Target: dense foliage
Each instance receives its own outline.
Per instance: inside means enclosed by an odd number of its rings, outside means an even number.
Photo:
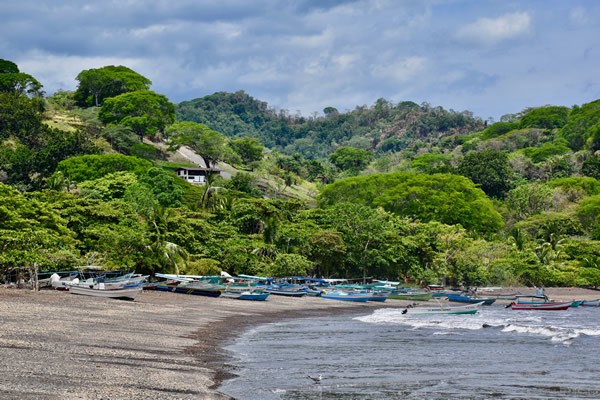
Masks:
[[[22,74],[15,63],[0,59],[0,274],[41,269],[69,269],[76,265],[95,264],[141,272],[219,273],[222,269],[232,274],[309,275],[328,277],[373,277],[413,283],[567,285],[600,286],[600,111],[600,100],[574,107],[548,106],[528,109],[491,124],[469,114],[406,101],[395,104],[383,100],[345,112],[327,106],[321,115],[307,117],[274,110],[243,92],[215,94],[179,104],[176,108],[165,96],[148,90],[150,81],[124,66],[82,71],[77,92],[59,92],[44,99],[36,79]],[[186,147],[207,166],[222,169],[224,174],[208,173],[204,186],[192,185],[172,173],[179,167],[194,167],[200,163],[182,161],[181,145]]]

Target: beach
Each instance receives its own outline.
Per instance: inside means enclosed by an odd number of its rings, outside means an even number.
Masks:
[[[311,297],[295,298],[272,296],[264,303],[146,291],[132,301],[93,298],[49,290],[35,292],[31,290],[0,288],[0,315],[2,319],[0,368],[3,378],[0,384],[0,399],[145,399],[149,398],[172,399],[229,399],[218,391],[218,384],[229,375],[228,355],[222,348],[251,327],[280,320],[347,314],[368,315],[378,308],[404,308],[407,302],[394,300],[383,303],[354,304]],[[555,300],[592,299],[600,297],[599,291],[571,288],[547,288],[546,295]],[[503,292],[534,293],[532,288],[504,288]]]

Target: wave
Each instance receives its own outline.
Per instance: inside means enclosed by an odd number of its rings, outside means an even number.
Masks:
[[[600,336],[600,329],[596,327],[598,323],[572,313],[568,316],[557,314],[515,314],[512,310],[496,309],[487,309],[475,315],[416,315],[402,314],[402,309],[378,309],[369,315],[353,318],[359,321],[371,324],[393,324],[402,325],[415,329],[434,329],[436,335],[449,334],[455,334],[462,330],[473,331],[483,329],[495,329],[504,334],[520,334],[535,335],[549,338],[553,342],[568,345],[574,340],[583,336]],[[577,318],[574,323],[571,318]],[[581,325],[576,324],[581,321]]]

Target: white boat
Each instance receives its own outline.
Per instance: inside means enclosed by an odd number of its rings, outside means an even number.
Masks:
[[[95,287],[89,287],[85,286],[75,285],[70,286],[69,291],[71,294],[80,295],[84,295],[98,297],[119,299],[134,300],[138,294],[143,290],[141,285],[134,287],[130,288],[112,289],[105,289],[101,283]]]
[[[480,302],[478,303],[469,304],[462,306],[450,306],[442,305],[430,307],[421,307],[407,308],[401,313],[409,315],[427,315],[446,314],[450,315],[452,314],[456,315],[461,314],[476,314],[482,306],[484,302]]]
[[[78,284],[79,280],[77,276],[70,276],[61,278],[58,274],[55,273],[50,277],[51,287],[57,290],[68,290],[74,284]]]

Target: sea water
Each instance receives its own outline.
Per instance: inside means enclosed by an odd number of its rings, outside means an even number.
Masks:
[[[600,307],[581,307],[564,311],[515,311],[496,305],[483,308],[477,315],[409,315],[396,308],[383,308],[357,316],[340,315],[332,317],[292,320],[260,326],[245,333],[228,349],[232,355],[232,372],[238,376],[225,382],[218,390],[237,399],[600,399]],[[308,376],[322,376],[321,383],[315,383]]]

